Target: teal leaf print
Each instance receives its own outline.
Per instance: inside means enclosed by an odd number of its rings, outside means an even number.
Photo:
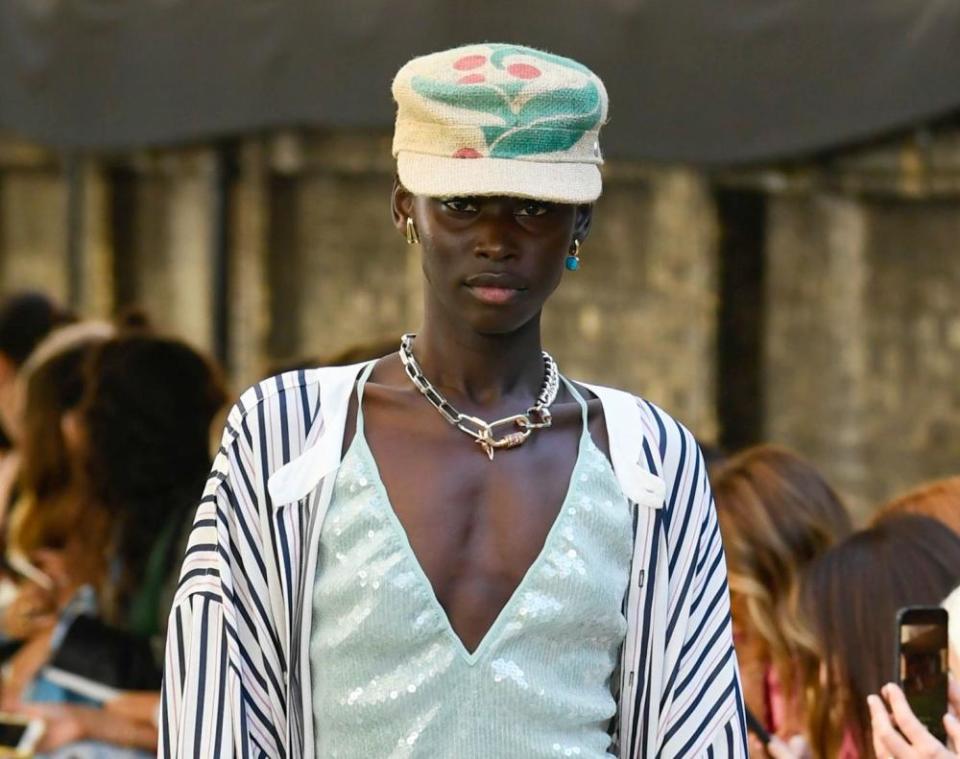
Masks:
[[[419,94],[431,100],[454,107],[483,112],[496,116],[502,120],[504,124],[510,124],[514,119],[509,96],[497,87],[480,84],[466,86],[453,82],[434,81],[418,76],[414,76],[411,83],[414,90]]]
[[[587,131],[597,126],[601,116],[601,98],[597,87],[591,81],[587,87],[578,90],[544,93],[533,97],[527,102],[513,120],[512,128],[500,130],[498,134],[484,130],[491,157],[511,158],[526,155],[565,151],[573,147]],[[556,107],[558,100],[578,103],[581,107],[572,112],[557,112]]]

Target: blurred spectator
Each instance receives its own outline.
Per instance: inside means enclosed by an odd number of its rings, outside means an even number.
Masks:
[[[19,458],[15,444],[19,431],[19,418],[22,412],[23,396],[22,383],[18,381],[20,369],[39,342],[55,327],[68,323],[72,317],[46,296],[38,293],[24,292],[11,295],[0,302],[0,526],[4,521],[7,510],[14,496],[19,469]]]
[[[792,604],[804,571],[811,561],[852,531],[849,515],[837,495],[811,464],[787,449],[764,444],[742,452],[715,468],[711,476],[728,567],[736,645],[747,706],[770,732],[788,738],[804,730],[802,674],[810,664],[812,643],[805,627],[796,621]]]
[[[71,557],[69,577],[60,591],[68,597],[81,585],[95,581],[105,572],[106,558],[104,550],[108,527],[104,514],[85,498],[82,472],[78,462],[76,435],[70,433],[75,424],[72,416],[83,394],[84,364],[94,348],[112,335],[113,329],[108,324],[85,322],[57,329],[39,345],[21,370],[21,380],[25,387],[25,400],[20,427],[21,470],[19,479],[20,493],[13,506],[7,529],[6,556],[10,567],[20,567],[40,549],[53,549]],[[44,615],[38,615],[42,599],[28,577],[24,579],[19,598],[4,610],[3,631],[11,637],[22,638],[51,621]]]
[[[42,293],[23,292],[9,296],[0,303],[0,423],[7,438],[15,442],[19,433],[18,422],[22,400],[16,381],[18,372],[40,341],[55,328],[72,321],[71,315]]]
[[[110,618],[140,635],[161,635],[169,606],[163,595],[171,596],[194,512],[211,465],[211,421],[228,399],[220,371],[192,348],[178,340],[135,333],[108,341],[95,353],[89,367],[88,385],[80,410],[80,422],[93,497],[105,506],[118,522],[114,551],[120,568],[113,585]]]
[[[812,564],[804,577],[799,606],[816,639],[822,662],[810,667],[805,676],[812,695],[809,717],[809,735],[816,756],[874,759],[867,699],[894,678],[893,664],[897,612],[910,605],[938,605],[960,582],[960,538],[937,521],[925,516],[906,515],[885,519],[832,548]]]
[[[914,514],[925,515],[937,519],[950,528],[956,533],[960,535],[960,475],[924,484],[892,500],[879,509],[873,520],[874,523],[891,516],[906,514]]]

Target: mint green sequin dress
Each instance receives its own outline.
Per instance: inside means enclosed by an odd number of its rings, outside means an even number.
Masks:
[[[318,569],[313,590],[313,623],[310,647],[315,736],[318,757],[349,759],[530,759],[564,757],[594,759],[611,757],[609,729],[616,707],[610,684],[627,627],[622,608],[632,550],[631,514],[607,457],[594,445],[586,426],[586,404],[570,383],[566,383],[583,408],[583,432],[568,492],[541,552],[474,653],[469,653],[453,630],[394,513],[365,437],[361,401],[355,437],[341,464],[320,541]],[[357,383],[360,401],[369,368]]]

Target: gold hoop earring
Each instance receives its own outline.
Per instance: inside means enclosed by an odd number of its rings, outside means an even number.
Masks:
[[[414,221],[411,216],[406,218],[406,242],[411,245],[420,243],[420,239]]]
[[[580,266],[580,252],[581,244],[578,239],[574,239],[572,249],[566,258],[565,263],[566,269],[570,271],[577,271]]]

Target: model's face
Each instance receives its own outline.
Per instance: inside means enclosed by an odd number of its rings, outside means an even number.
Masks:
[[[407,198],[409,213],[416,223],[421,242],[428,301],[448,317],[462,319],[482,334],[502,334],[516,330],[540,313],[544,303],[560,282],[574,237],[582,239],[589,224],[590,207],[559,204],[509,197],[469,197],[441,199],[418,196]]]

